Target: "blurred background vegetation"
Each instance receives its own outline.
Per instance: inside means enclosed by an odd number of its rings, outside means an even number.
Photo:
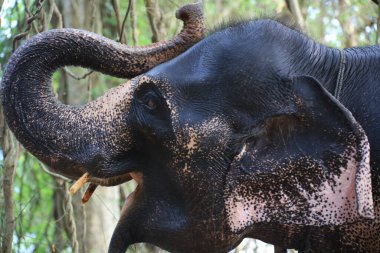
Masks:
[[[125,198],[134,186],[129,183],[121,186],[98,189],[92,199],[84,206],[80,203],[81,193],[72,197],[66,192],[72,183],[54,175],[43,172],[44,166],[18,144],[5,126],[3,119],[0,115],[0,163],[0,231],[1,235],[0,252],[64,252],[89,253],[106,252],[110,236],[116,223]],[[179,0],[0,0],[0,78],[12,50],[34,34],[50,29],[64,27],[80,28],[98,33],[117,41],[130,45],[145,45],[157,41],[173,37],[181,29],[182,23],[174,18],[175,9],[191,1]],[[374,0],[323,0],[319,1],[305,0],[205,0],[203,3],[207,27],[211,28],[220,23],[236,19],[274,16],[296,21],[305,32],[321,43],[338,48],[375,44],[379,9]],[[126,81],[79,68],[68,67],[55,72],[53,79],[54,90],[62,102],[70,104],[83,104],[101,95],[108,89]],[[234,252],[273,252],[273,247],[255,240],[244,240]],[[128,252],[160,252],[161,250],[149,245],[137,245]]]

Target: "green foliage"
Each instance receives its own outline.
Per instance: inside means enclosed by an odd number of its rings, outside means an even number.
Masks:
[[[53,202],[49,200],[52,200],[54,189],[53,179],[49,174],[41,173],[41,169],[38,160],[27,153],[22,152],[17,166],[15,178],[15,189],[14,198],[16,231],[14,243],[15,243],[14,248],[17,252],[28,252],[31,248],[35,252],[46,252],[50,250],[45,237],[52,238],[54,231],[54,223],[52,219]]]
[[[377,7],[373,2],[361,0],[352,0],[343,5],[344,1],[308,1],[305,8],[307,15],[305,15],[307,24],[308,30],[312,37],[318,41],[329,46],[342,48],[345,47],[370,45],[375,43]],[[354,42],[354,44],[349,44]]]
[[[3,70],[4,66],[12,52],[12,40],[14,35],[18,33],[21,25],[22,25],[24,17],[24,4],[20,1],[5,1],[4,6],[8,6],[10,8],[2,8],[0,15],[1,20],[0,33],[0,69]],[[0,77],[2,77],[2,71],[0,73]]]

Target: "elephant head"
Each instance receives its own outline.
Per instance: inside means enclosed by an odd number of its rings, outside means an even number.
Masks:
[[[335,225],[373,217],[369,160],[369,144],[365,133],[352,114],[315,79],[308,76],[292,76],[282,62],[281,54],[289,53],[267,36],[275,21],[254,21],[230,27],[214,33],[175,58],[157,66],[127,83],[112,90],[98,100],[83,107],[76,107],[59,104],[51,94],[49,84],[51,74],[57,67],[70,64],[86,66],[113,75],[129,77],[142,73],[151,67],[174,56],[200,38],[201,26],[190,19],[187,28],[172,42],[133,51],[89,33],[74,30],[54,31],[35,37],[27,42],[11,59],[4,77],[3,104],[9,125],[23,145],[55,171],[71,178],[77,178],[86,171],[94,178],[122,182],[131,176],[138,184],[136,190],[128,197],[112,239],[109,252],[122,253],[135,242],[149,242],[173,252],[225,252],[233,247],[253,230],[256,224],[276,223],[314,226]],[[273,56],[273,50],[282,53]]]
[[[132,84],[129,82],[113,89],[98,99],[84,106],[71,106],[60,103],[52,92],[50,83],[53,72],[60,67],[70,65],[86,67],[107,74],[124,78],[131,78],[145,72],[156,65],[176,56],[203,38],[204,31],[202,11],[199,4],[185,6],[178,10],[176,14],[177,18],[183,20],[184,26],[181,32],[174,39],[164,42],[156,43],[149,46],[132,48],[115,42],[95,34],[81,30],[69,29],[52,30],[35,36],[29,40],[13,54],[7,65],[2,82],[2,101],[7,123],[21,143],[39,159],[49,166],[52,171],[75,180],[86,172],[90,172],[93,181],[106,185],[125,181],[125,169],[134,167],[128,159],[124,160],[125,155],[137,157],[130,148],[132,139],[128,117],[130,112]]]

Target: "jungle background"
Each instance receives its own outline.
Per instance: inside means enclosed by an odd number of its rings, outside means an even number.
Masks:
[[[73,182],[47,173],[46,168],[20,145],[8,130],[1,113],[0,118],[0,236],[0,252],[7,253],[15,252],[19,253],[50,252],[98,253],[106,252],[108,243],[126,196],[135,187],[129,183],[115,187],[103,187],[97,190],[91,200],[85,205],[80,204],[83,192],[70,197],[68,190]],[[0,0],[0,79],[8,59],[14,50],[27,39],[37,33],[56,28],[69,27],[85,29],[129,45],[144,45],[173,37],[182,28],[182,23],[175,19],[174,13],[177,8],[189,2],[184,0],[18,0]],[[293,20],[310,36],[321,43],[337,48],[376,44],[378,38],[377,27],[380,10],[375,0],[243,0],[204,0],[203,4],[206,27],[211,28],[220,23],[236,19],[269,16],[279,16],[284,19]],[[83,104],[101,95],[108,89],[126,81],[79,68],[67,67],[56,72],[53,77],[53,89],[62,102],[69,104]],[[252,239],[243,241],[233,252],[273,252],[273,246]],[[165,252],[150,245],[142,244],[132,248],[127,252]]]

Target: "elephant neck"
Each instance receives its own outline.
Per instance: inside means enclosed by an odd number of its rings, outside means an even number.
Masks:
[[[311,76],[317,79],[331,94],[335,94],[335,89],[338,82],[339,69],[341,69],[341,57],[343,53],[346,55],[344,51],[335,48],[331,48],[320,44],[309,38],[305,38],[298,43],[300,45],[293,47],[297,49],[293,52],[292,51],[292,56],[289,64],[292,66],[291,73],[296,76],[300,76],[305,75]],[[343,73],[343,81],[345,76],[345,73]]]
[[[334,95],[338,80],[340,70],[342,73],[342,93],[346,94],[358,89],[358,83],[360,80],[360,87],[370,88],[372,76],[377,80],[380,78],[379,74],[380,71],[378,63],[380,59],[380,46],[372,46],[349,48],[340,49],[328,47],[318,43],[304,35],[303,39],[297,41],[294,46],[295,50],[291,54],[289,63],[292,75],[307,75],[312,76],[318,80],[330,93]],[[344,68],[342,68],[342,56],[345,60]]]

